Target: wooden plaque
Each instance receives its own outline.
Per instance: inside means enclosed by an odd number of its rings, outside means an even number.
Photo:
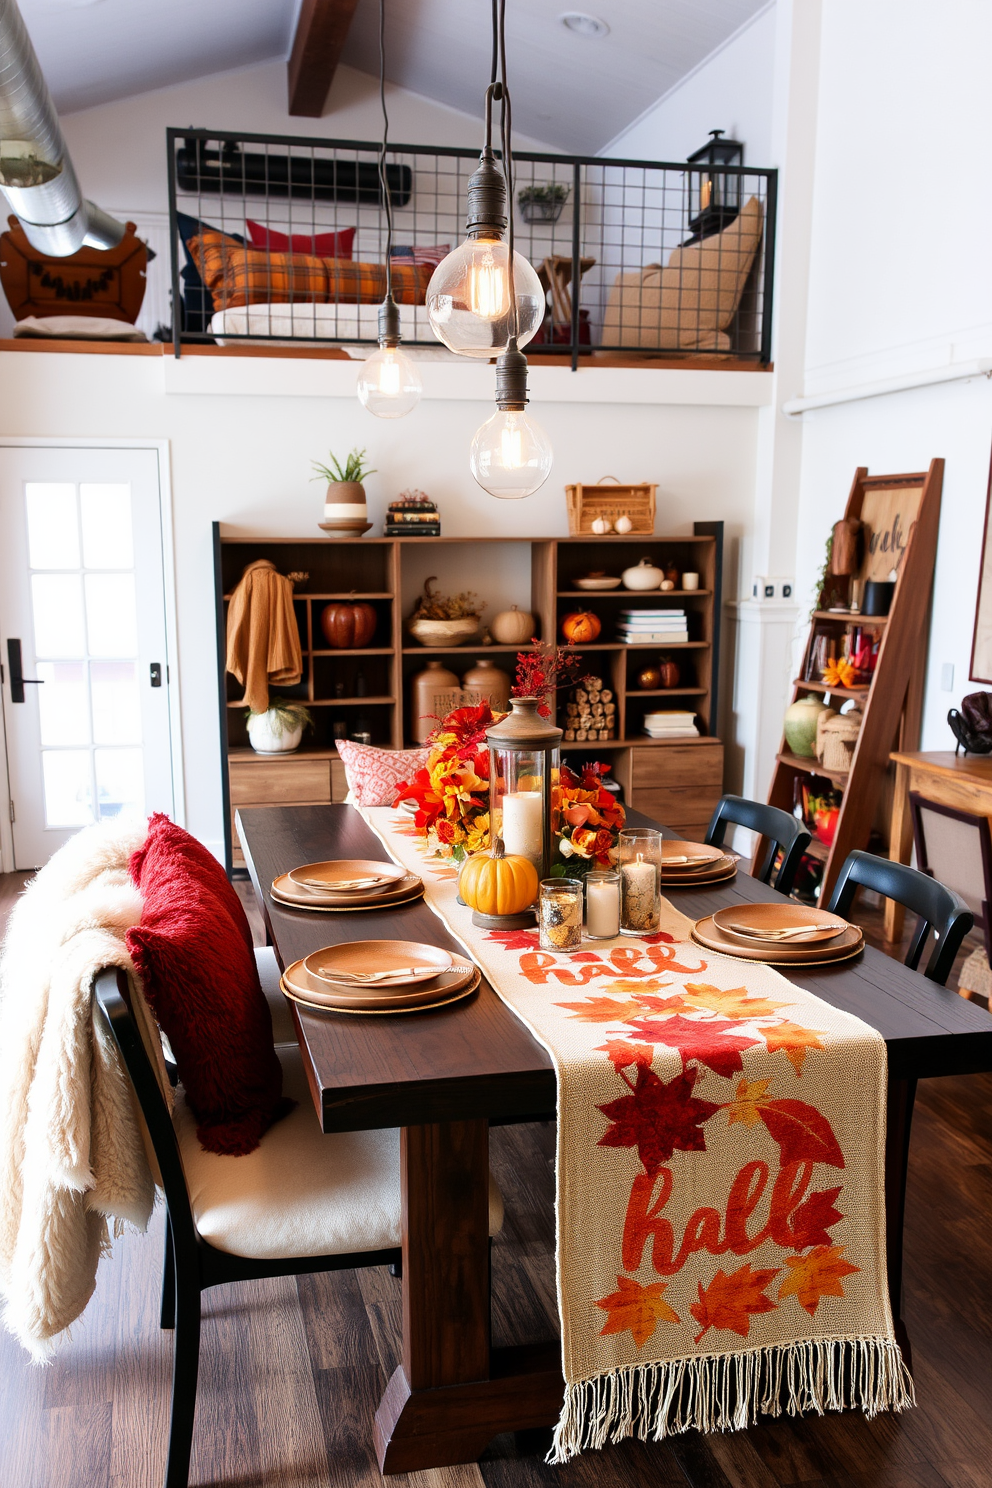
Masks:
[[[68,257],[57,258],[44,255],[32,246],[15,216],[8,217],[9,230],[0,236],[0,283],[16,319],[70,315],[112,318],[133,325],[140,311],[146,288],[147,247],[136,235],[135,223],[128,221],[122,241],[112,249],[83,248]]]

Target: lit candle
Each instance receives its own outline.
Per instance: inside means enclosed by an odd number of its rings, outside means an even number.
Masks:
[[[623,865],[622,870],[624,897],[624,929],[629,933],[648,933],[656,930],[660,921],[660,908],[656,865],[651,862],[645,862],[639,853],[634,860]]]
[[[541,792],[520,791],[506,793],[502,798],[502,837],[506,853],[526,857],[539,863],[542,855],[543,837],[543,801]]]
[[[600,874],[593,873],[586,876],[586,926],[588,934],[594,938],[613,938],[619,935],[619,878],[614,872]]]

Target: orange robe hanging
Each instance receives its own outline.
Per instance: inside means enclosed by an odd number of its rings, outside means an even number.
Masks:
[[[254,713],[265,712],[269,705],[269,684],[292,686],[300,682],[302,675],[302,654],[293,605],[292,582],[277,572],[270,560],[259,560],[246,568],[230,602],[227,623],[227,668],[245,688],[244,703]]]

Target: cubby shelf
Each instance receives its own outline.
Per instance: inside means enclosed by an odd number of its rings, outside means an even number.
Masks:
[[[249,750],[241,689],[221,670],[225,811],[230,833],[232,800],[244,805],[281,801],[311,803],[344,798],[343,774],[332,737],[335,725],[368,733],[375,746],[409,749],[414,720],[411,715],[411,679],[435,659],[460,675],[483,656],[512,676],[518,654],[530,646],[485,644],[477,638],[459,646],[428,647],[412,642],[405,624],[426,572],[439,573],[438,588],[454,593],[472,587],[480,590],[490,616],[513,602],[534,612],[538,635],[557,639],[562,616],[580,604],[598,614],[606,633],[614,630],[621,602],[631,607],[687,608],[694,638],[688,642],[631,644],[603,638],[573,650],[586,659],[583,672],[602,675],[616,702],[616,738],[562,743],[570,757],[607,758],[628,802],[689,834],[704,832],[722,785],[722,749],[716,733],[723,524],[697,523],[692,534],[612,536],[610,561],[619,571],[646,555],[700,575],[701,589],[584,591],[574,581],[603,562],[599,538],[365,538],[353,541],[229,536],[215,525],[215,565],[220,668],[226,653],[226,607],[247,565],[268,558],[281,573],[306,572],[309,577],[293,596],[303,655],[302,684],[272,690],[302,702],[315,716],[304,746],[292,755],[262,757]],[[333,602],[373,602],[378,613],[377,645],[351,650],[326,647],[320,625],[320,606]],[[652,739],[642,733],[644,713],[666,697],[690,702],[704,732],[702,738]],[[636,688],[636,678],[650,657],[682,651],[683,687],[647,691]],[[508,576],[505,586],[494,578],[491,591],[470,582],[473,564],[489,573],[477,550],[498,544],[491,572]],[[344,683],[346,696],[333,696],[334,686]],[[364,681],[366,697],[355,691]]]

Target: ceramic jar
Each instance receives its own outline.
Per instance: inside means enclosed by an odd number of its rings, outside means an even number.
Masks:
[[[329,482],[325,497],[324,518],[319,527],[331,536],[340,539],[358,539],[373,525],[368,521],[365,490],[361,482]]]
[[[440,695],[459,690],[460,684],[457,675],[445,667],[441,661],[433,660],[428,662],[425,669],[414,676],[411,682],[412,737],[415,743],[424,744],[437,725],[439,716],[448,711],[437,705]]]
[[[511,685],[510,676],[491,661],[483,659],[477,661],[474,667],[464,674],[462,681],[462,687],[478,694],[481,701],[488,701],[494,712],[508,712]]]
[[[509,610],[500,611],[491,622],[489,628],[495,642],[502,645],[527,646],[535,634],[536,627],[534,613],[521,610],[514,604]]]
[[[283,728],[283,716],[274,708],[262,713],[250,714],[247,723],[248,736],[252,749],[261,754],[277,754],[295,751],[300,746],[304,724],[302,718],[297,727],[291,730]]]
[[[812,695],[794,701],[786,711],[784,719],[784,732],[786,744],[792,753],[803,758],[814,758],[818,718],[826,706],[820,698]]]
[[[650,558],[644,557],[638,564],[623,571],[622,578],[625,588],[632,591],[648,591],[658,589],[664,578],[663,570],[653,564]]]

